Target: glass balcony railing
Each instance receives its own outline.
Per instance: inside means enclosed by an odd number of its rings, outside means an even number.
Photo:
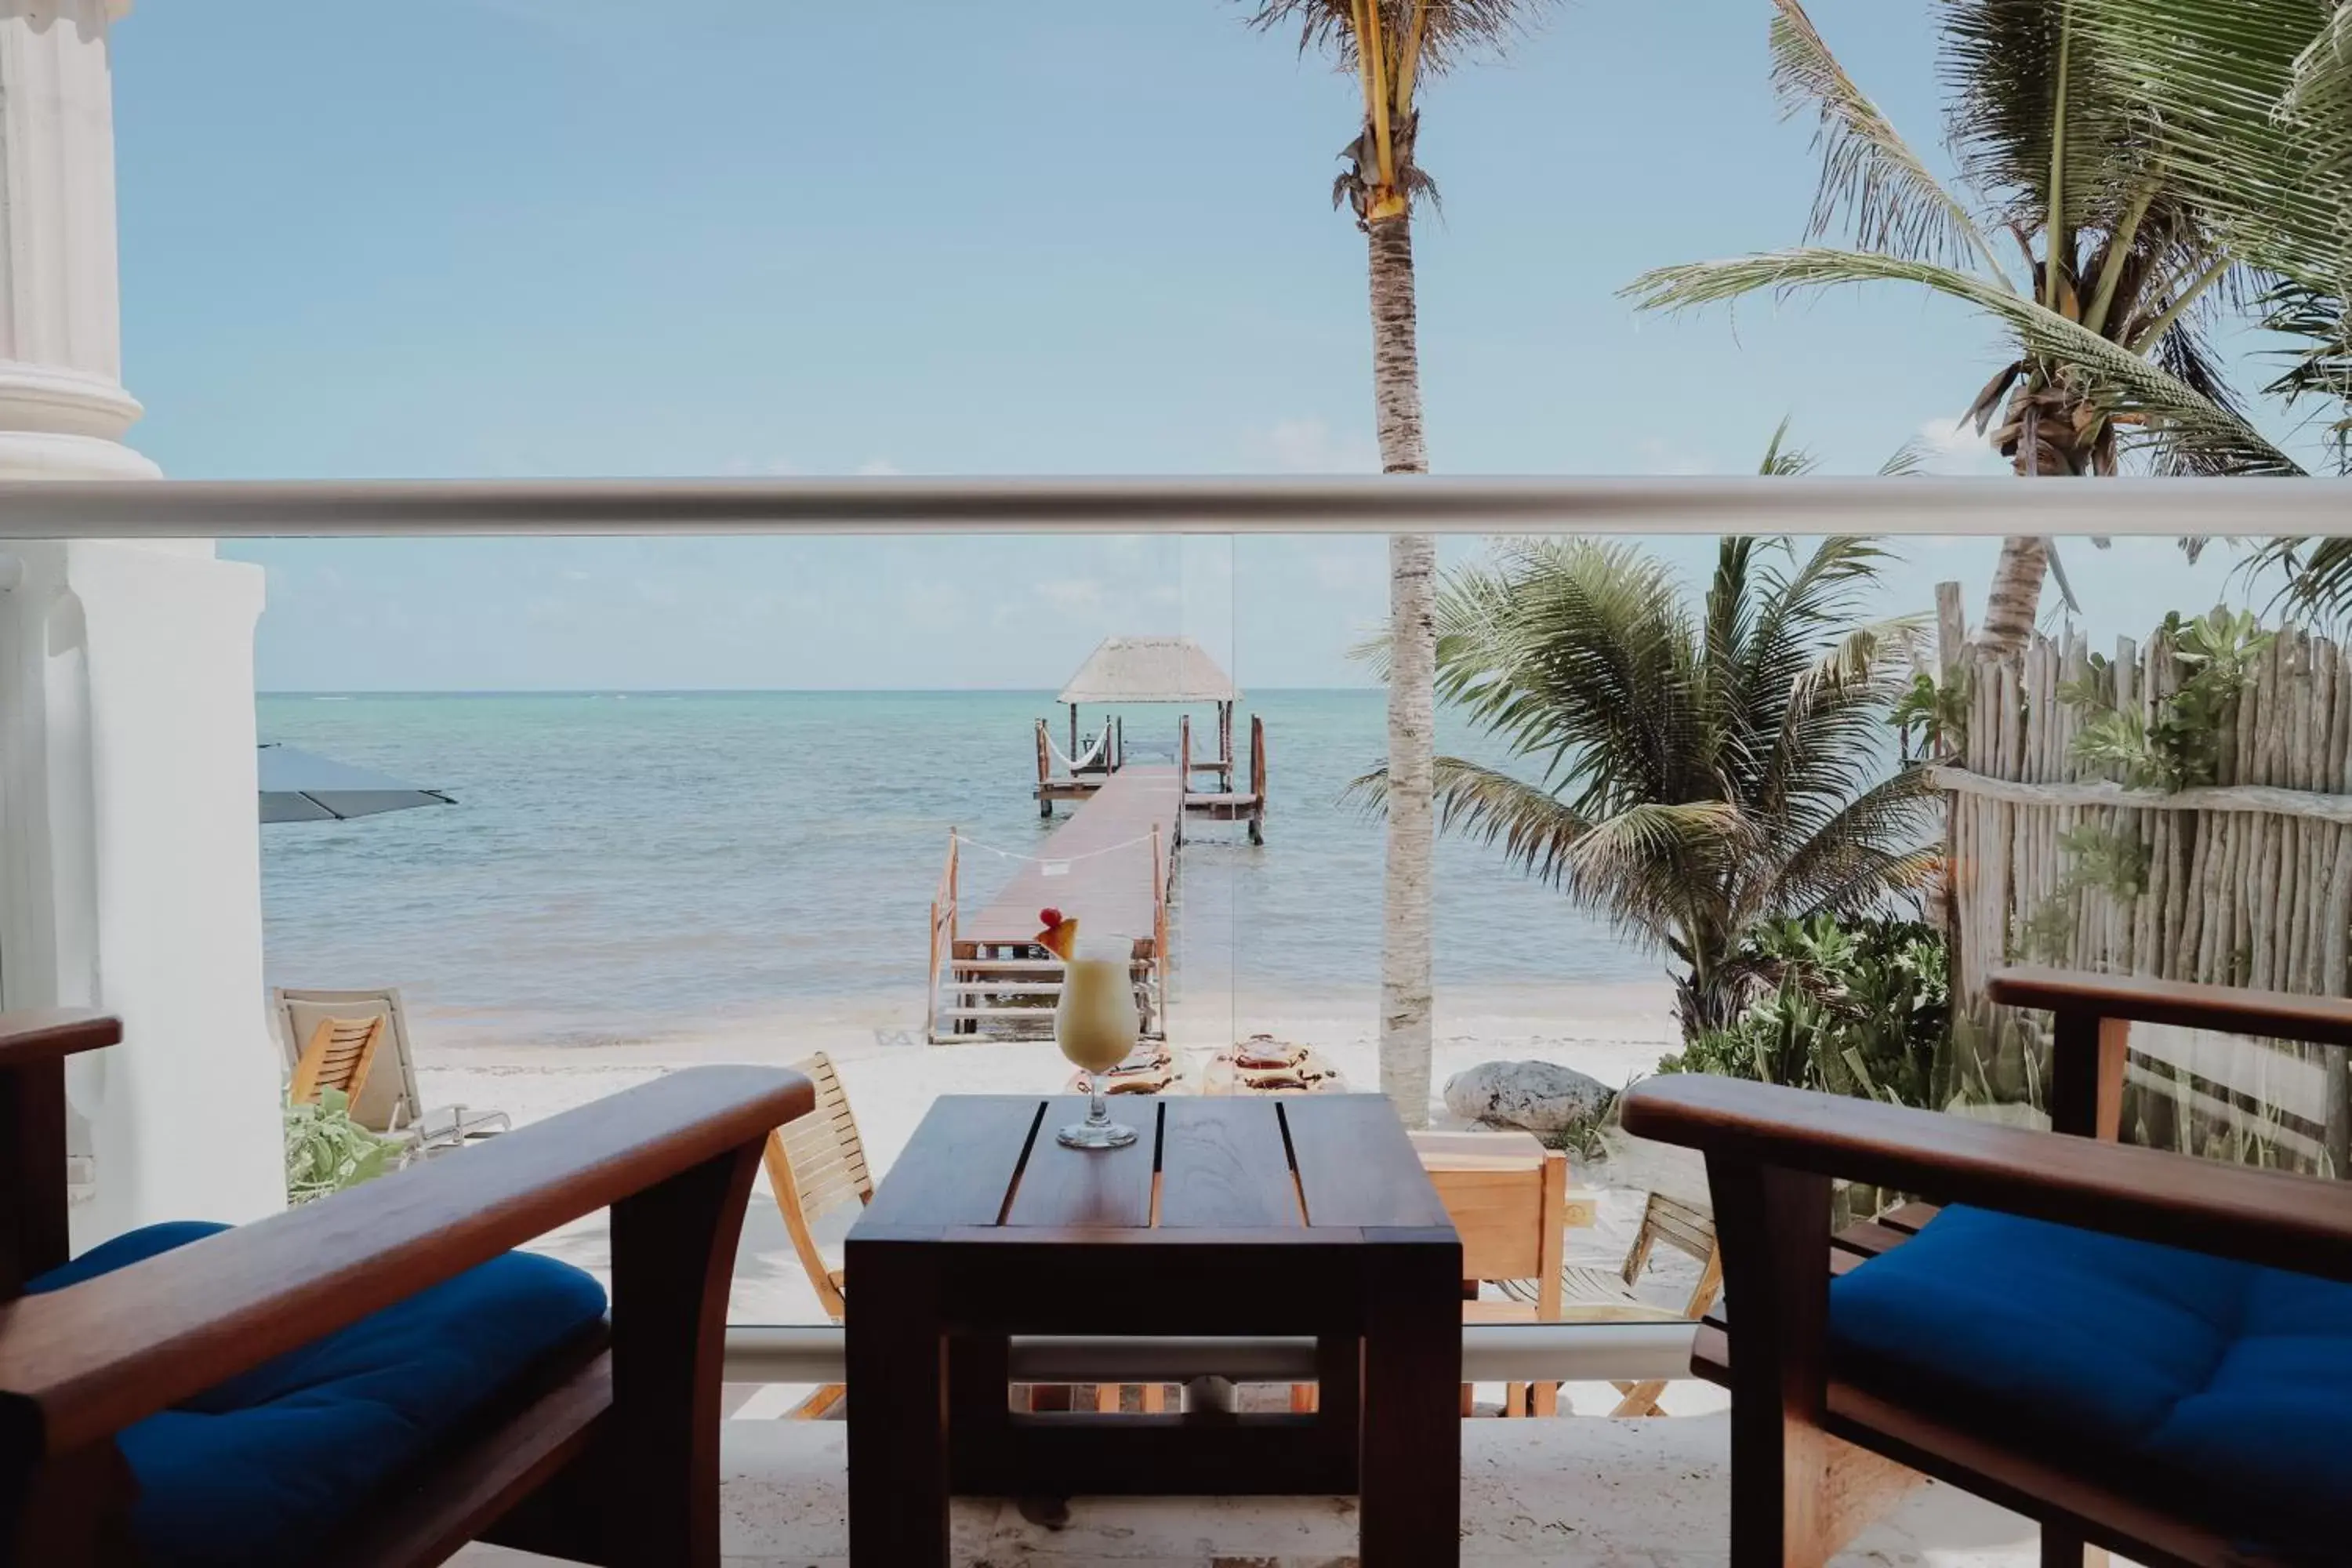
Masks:
[[[1705,1184],[1694,1163],[1614,1128],[1613,1095],[1659,1070],[1725,1071],[2023,1124],[2047,1123],[2047,1025],[1987,1000],[1986,976],[2011,963],[2329,994],[2347,991],[2352,856],[2352,667],[2323,635],[2332,606],[2285,600],[2243,543],[2189,560],[2168,540],[2068,538],[2028,646],[1999,656],[1955,637],[1952,612],[1979,622],[1995,541],[1933,533],[1839,554],[1803,536],[1727,555],[1717,537],[1448,538],[1442,553],[1429,1045],[1384,1047],[1385,542],[1376,533],[1240,532],[604,542],[551,539],[415,542],[399,574],[369,578],[387,542],[319,540],[233,546],[270,567],[274,599],[260,631],[260,736],[448,794],[456,805],[264,831],[268,979],[274,987],[399,991],[420,1103],[533,1121],[689,1062],[830,1060],[877,1180],[940,1094],[1068,1092],[1074,1070],[1052,1044],[1053,969],[1034,940],[1045,906],[1133,928],[1146,1046],[1119,1083],[1168,1095],[1381,1089],[1424,1060],[1433,1127],[1522,1126],[1568,1154],[1568,1289],[1541,1311],[1594,1337],[1568,1364],[1568,1409],[1615,1409],[1607,1336],[1711,1304]],[[2122,1136],[2203,1157],[2340,1174],[2347,1124],[2343,1051],[2140,1027],[2132,1036]],[[842,1152],[803,1141],[818,1193],[801,1238],[763,1177],[740,1248],[731,1323],[824,1326],[855,1193],[821,1174]],[[326,609],[381,627],[399,605],[432,606],[425,638],[323,660]],[[519,623],[481,620],[466,586],[494,570],[528,572],[551,599]],[[1678,1381],[1659,1396],[1668,1412],[1721,1408],[1716,1390]],[[603,1236],[586,1224],[543,1245],[593,1267]],[[1662,1353],[1639,1334],[1622,1338],[1627,1375],[1644,1376]],[[1906,1194],[1857,1188],[1842,1199],[1856,1219]],[[1496,1319],[1531,1286],[1488,1282]]]

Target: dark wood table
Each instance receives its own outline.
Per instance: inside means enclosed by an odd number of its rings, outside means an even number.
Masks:
[[[1086,1112],[1079,1098],[944,1097],[934,1105],[846,1240],[850,1532],[858,1568],[947,1563],[949,1496],[1358,1494],[1365,1568],[1457,1563],[1460,1494],[1461,1251],[1459,1240],[1389,1102],[1380,1096],[1321,1094],[1277,1097],[1125,1099],[1112,1108],[1144,1135],[1122,1151],[1076,1152],[1057,1145],[1054,1131]],[[1313,1414],[1014,1414],[1007,1398],[1008,1338],[1025,1335],[1310,1336],[1318,1342],[1319,1399]]]

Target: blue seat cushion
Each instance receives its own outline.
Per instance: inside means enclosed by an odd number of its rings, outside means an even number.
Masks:
[[[1912,1240],[1837,1279],[1831,1289],[1831,1351],[1837,1373],[1864,1385],[1922,1396],[2012,1436],[2020,1446],[2254,1548],[2333,1563],[2352,1560],[2352,1286],[1958,1205],[1946,1209]]]
[[[534,1362],[603,1318],[605,1294],[592,1275],[553,1259],[519,1252],[499,1257],[122,1430],[117,1441],[139,1485],[133,1526],[150,1562],[177,1568],[240,1568],[299,1561],[321,1550],[373,1493]],[[215,1224],[179,1221],[125,1233],[29,1283],[30,1293],[59,1289],[227,1228]]]

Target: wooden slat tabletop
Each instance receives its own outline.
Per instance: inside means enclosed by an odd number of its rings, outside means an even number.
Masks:
[[[1003,1214],[1005,1195],[1023,1163],[1045,1106],[1036,1096],[943,1096],[935,1101],[856,1224],[858,1229],[915,1228],[997,1224]]]
[[[1114,1119],[1137,1128],[1139,1138],[1122,1148],[1097,1151],[1070,1149],[1056,1142],[1056,1130],[1085,1120],[1089,1101],[1080,1097],[1060,1097],[1045,1101],[1045,1116],[1024,1167],[1018,1173],[1003,1223],[1023,1227],[1138,1227],[1150,1224],[1155,1148],[1153,1137],[1156,1106],[1124,1107],[1113,1100]]]
[[[1003,1230],[1142,1233],[1129,1239],[1175,1241],[1256,1231],[1448,1228],[1448,1216],[1390,1103],[1381,1095],[1311,1095],[1112,1100],[1113,1117],[1139,1129],[1138,1141],[1119,1150],[1068,1150],[1055,1140],[1058,1128],[1084,1119],[1087,1101],[1079,1097],[949,1096],[936,1101],[852,1233]]]
[[[1162,1227],[1249,1228],[1299,1226],[1307,1221],[1286,1152],[1280,1108],[1271,1098],[1236,1099],[1171,1098],[1162,1103],[1161,1187],[1158,1222]]]
[[[1309,1225],[1421,1228],[1450,1228],[1450,1220],[1390,1102],[1380,1095],[1310,1095],[1286,1099],[1282,1103]]]

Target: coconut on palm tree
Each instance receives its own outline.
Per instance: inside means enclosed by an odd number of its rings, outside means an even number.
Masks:
[[[1742,937],[1768,921],[1870,910],[1923,888],[1940,858],[1928,838],[1937,803],[1922,773],[1892,766],[1885,721],[1916,627],[1865,618],[1862,604],[1883,554],[1869,541],[1829,538],[1801,558],[1788,540],[1724,539],[1706,594],[1694,605],[1665,564],[1625,543],[1580,539],[1505,542],[1486,561],[1447,574],[1437,599],[1437,691],[1534,772],[1442,756],[1433,767],[1442,825],[1501,847],[1513,863],[1677,964],[1678,1009],[1685,1035],[1725,1025],[1746,1001],[1751,978],[1741,957]]]
[[[2131,60],[2117,51],[2113,29],[2076,9],[2107,0],[1941,0],[1943,70],[1951,95],[1948,129],[1960,164],[1958,186],[1941,184],[1839,64],[1798,0],[1776,0],[1770,36],[1774,84],[1787,112],[1816,115],[1822,172],[1804,238],[1811,242],[1843,225],[1852,242],[1656,268],[1628,287],[1643,309],[1679,309],[1772,291],[1887,280],[1931,289],[1991,315],[2010,338],[2010,358],[1967,405],[1966,416],[2024,476],[2112,474],[2132,448],[2165,472],[2291,474],[2301,470],[2240,414],[2199,332],[2200,315],[2241,262],[2225,228],[2201,203],[2202,182],[2183,177],[2146,121]],[[1997,650],[2021,647],[2032,630],[2048,561],[2044,541],[2014,536],[2005,540],[1979,640]]]
[[[1422,83],[1477,55],[1499,50],[1548,0],[1257,0],[1255,26],[1297,27],[1301,50],[1327,53],[1359,83],[1362,113],[1331,195],[1349,208],[1368,239],[1374,411],[1383,471],[1392,474],[1425,473],[1411,221],[1416,200],[1434,195],[1432,183],[1415,160]],[[1391,606],[1388,731],[1389,773],[1394,783],[1387,829],[1381,1019],[1381,1084],[1412,1126],[1426,1121],[1432,1055],[1432,889],[1433,838],[1430,767],[1433,745],[1432,598],[1436,567],[1435,541],[1426,534],[1397,534],[1390,539]]]

